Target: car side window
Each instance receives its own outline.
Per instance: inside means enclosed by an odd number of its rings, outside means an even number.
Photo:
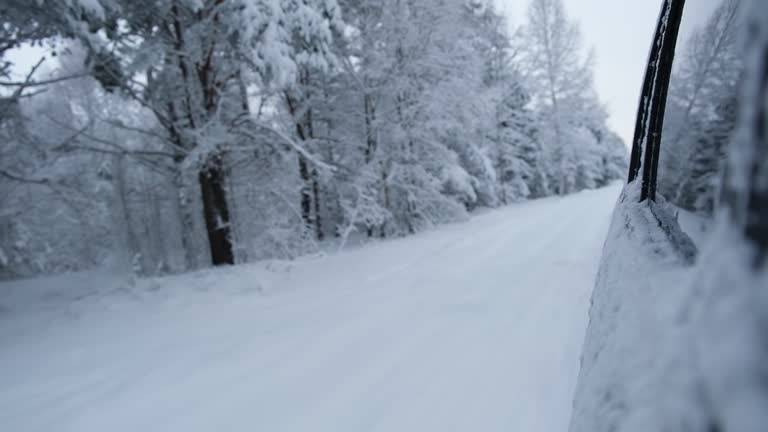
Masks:
[[[724,168],[725,154],[735,128],[739,80],[743,69],[740,36],[741,0],[687,0],[684,11],[670,85],[660,151],[657,188],[658,194],[680,210],[681,226],[693,236],[699,231],[706,231],[719,198],[719,184]]]

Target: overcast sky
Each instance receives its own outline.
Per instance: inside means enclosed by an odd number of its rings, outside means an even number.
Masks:
[[[622,136],[629,146],[633,135],[638,100],[649,50],[662,4],[662,0],[563,0],[570,17],[579,22],[584,39],[585,49],[593,47],[596,55],[595,84],[602,100],[606,104],[611,115],[610,123],[614,130]],[[685,33],[691,30],[688,22],[701,23],[720,0],[688,0],[686,4]],[[509,17],[512,25],[525,23],[528,0],[495,0],[501,11]]]

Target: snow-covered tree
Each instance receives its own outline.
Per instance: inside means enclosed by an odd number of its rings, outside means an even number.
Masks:
[[[199,207],[202,206],[211,258],[214,264],[230,264],[234,262],[225,159],[228,153],[245,145],[256,146],[262,143],[248,142],[253,126],[248,122],[249,108],[244,80],[254,79],[257,85],[283,87],[299,79],[302,65],[323,66],[329,61],[333,26],[338,24],[338,8],[332,0],[304,1],[240,1],[226,2],[218,0],[188,2],[172,0],[164,2],[124,2],[116,19],[123,20],[124,24],[117,51],[127,59],[127,69],[146,76],[147,85],[132,81],[123,87],[155,113],[177,162],[180,203],[184,216],[185,248],[188,254],[188,266],[197,266],[205,253],[194,246],[196,238],[200,236]]]
[[[158,273],[267,258],[291,258],[324,248],[322,241],[343,244],[356,231],[372,236],[406,235],[443,222],[463,219],[471,210],[550,195],[563,177],[569,179],[570,189],[602,186],[615,176],[621,158],[598,103],[583,94],[580,103],[596,107],[590,115],[562,116],[560,134],[552,136],[554,113],[539,67],[529,59],[525,32],[513,31],[488,0],[99,0],[31,3],[11,0],[0,39],[9,48],[42,43],[59,57],[42,65],[24,82],[6,76],[13,65],[4,65],[0,85],[11,90],[3,101],[0,153],[12,155],[0,164],[0,187],[17,188],[20,184],[49,205],[32,208],[29,236],[44,240],[71,225],[42,223],[55,212],[80,211],[85,202],[49,198],[51,186],[77,181],[78,189],[97,198],[82,230],[110,237],[68,255],[83,268],[104,264],[105,257],[142,273]],[[55,271],[75,265],[27,266],[17,274]],[[558,157],[558,136],[571,147],[565,172]],[[63,243],[48,242],[50,261],[65,256]],[[1,211],[14,221],[20,201],[8,200]],[[28,262],[40,255],[35,247],[16,254]],[[50,89],[61,98],[54,104],[35,92]],[[564,107],[574,97],[558,89]],[[86,175],[79,175],[80,167],[93,167]],[[7,238],[21,235],[17,225]]]
[[[533,0],[529,7],[527,25],[525,31],[526,39],[525,48],[528,78],[532,81],[535,91],[536,102],[545,114],[548,132],[545,143],[555,166],[553,187],[558,194],[565,194],[573,191],[583,149],[580,140],[584,135],[572,128],[578,127],[585,100],[589,98],[592,89],[591,56],[584,57],[580,29],[568,16],[562,0]]]

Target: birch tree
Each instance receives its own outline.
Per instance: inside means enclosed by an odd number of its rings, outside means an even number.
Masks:
[[[575,162],[580,151],[576,142],[572,141],[567,130],[581,110],[579,105],[592,86],[591,65],[591,56],[584,57],[581,35],[578,25],[568,17],[562,0],[533,0],[529,7],[527,25],[525,31],[527,72],[536,90],[537,102],[547,115],[547,121],[552,133],[548,140],[553,148],[553,158],[558,170],[556,190],[557,194],[566,194],[574,189]]]

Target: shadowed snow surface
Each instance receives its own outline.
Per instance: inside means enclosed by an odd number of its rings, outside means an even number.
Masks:
[[[556,432],[568,429],[591,291],[611,213],[620,190],[618,186],[563,198],[545,199],[483,214],[468,221],[402,240],[388,241],[326,257],[308,258],[292,263],[266,263],[160,279],[134,281],[99,275],[78,275],[0,285],[0,429],[7,431],[184,431],[323,431],[334,432],[390,431],[509,431]]]

